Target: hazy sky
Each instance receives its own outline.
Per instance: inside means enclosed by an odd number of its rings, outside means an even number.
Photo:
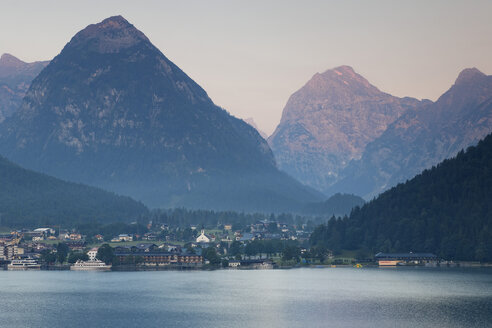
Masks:
[[[476,67],[486,74],[492,74],[492,1],[366,1],[230,1],[105,1],[44,1],[0,0],[0,53],[8,52],[26,61],[53,59],[76,32],[109,16],[121,14],[145,34],[168,57],[206,90],[215,103],[240,118],[253,117],[261,129],[270,134],[279,122],[282,110],[289,96],[303,85],[316,73],[344,64],[349,65],[383,91],[399,96],[435,99],[451,86],[460,71],[467,67]]]

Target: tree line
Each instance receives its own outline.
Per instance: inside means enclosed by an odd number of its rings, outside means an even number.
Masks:
[[[326,247],[336,251],[341,249],[360,250],[364,253],[387,252],[431,252],[447,260],[465,260],[492,261],[492,134],[476,145],[458,153],[456,157],[444,161],[435,167],[424,171],[412,179],[398,185],[380,195],[375,199],[360,208],[356,207],[349,216],[341,218],[332,217],[328,223],[318,226],[311,235],[310,242],[312,246]]]

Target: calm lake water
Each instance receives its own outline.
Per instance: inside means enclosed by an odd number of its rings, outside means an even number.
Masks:
[[[230,270],[183,272],[170,271],[152,272],[102,272],[38,271],[22,272],[0,271],[0,327],[249,327],[492,327],[492,269],[439,269],[417,268],[379,269],[329,268],[257,271],[236,271]]]

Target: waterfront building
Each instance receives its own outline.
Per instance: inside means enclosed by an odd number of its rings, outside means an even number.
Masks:
[[[271,260],[267,259],[250,259],[248,260],[235,260],[229,261],[229,267],[233,268],[250,269],[255,269],[259,270],[264,269],[273,269],[273,263]]]
[[[77,271],[107,271],[111,270],[112,265],[108,265],[101,261],[96,259],[92,260],[86,261],[79,260],[70,267],[70,270]]]
[[[422,265],[436,263],[438,262],[438,257],[431,253],[412,253],[414,252],[406,253],[384,253],[380,252],[375,255],[376,260],[380,266],[385,266],[408,265]]]
[[[135,257],[140,256],[143,260],[143,264],[149,266],[163,266],[170,265],[186,267],[192,267],[201,266],[203,261],[203,257],[201,255],[184,253],[179,254],[175,253],[161,252],[139,252],[123,251],[119,248],[115,250],[115,255],[121,263],[125,263],[125,259],[131,256]]]

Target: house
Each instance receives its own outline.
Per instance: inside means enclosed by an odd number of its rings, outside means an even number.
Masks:
[[[241,235],[239,239],[236,238],[236,240],[244,242],[245,241],[250,241],[255,239],[253,234],[251,233],[243,233],[242,236]]]
[[[82,240],[71,240],[66,242],[67,245],[71,251],[83,251],[86,245],[86,242]]]
[[[384,253],[380,252],[375,255],[375,259],[378,261],[379,266],[385,266],[408,265],[424,265],[428,263],[435,263],[438,261],[438,257],[431,253],[412,253],[414,252],[406,253]]]
[[[196,242],[199,243],[208,243],[212,240],[211,239],[208,235],[206,235],[203,228],[201,231],[201,234],[196,238]]]
[[[142,239],[144,240],[153,241],[157,240],[158,239],[158,235],[154,233],[149,233],[151,232],[144,234]]]
[[[82,235],[77,233],[72,233],[69,235],[69,239],[72,240],[76,241],[81,240],[82,240]]]
[[[133,241],[133,236],[128,234],[121,234],[116,237],[112,239],[111,238],[111,242],[126,242]]]
[[[42,233],[46,235],[53,235],[55,234],[55,230],[51,228],[38,228],[34,230],[34,232],[38,232]]]
[[[241,265],[241,261],[237,260],[231,260],[233,261],[229,261],[228,266],[232,268],[236,268]]]
[[[230,224],[225,224],[224,226],[224,230],[231,231],[232,229],[232,225]]]
[[[233,268],[252,269],[273,269],[273,263],[271,260],[267,259],[256,259],[252,260],[234,260],[229,262],[229,267]]]
[[[39,234],[41,235],[36,235],[32,237],[32,241],[41,241],[45,240],[45,235],[43,234]]]
[[[96,260],[98,249],[96,246],[95,248],[93,248],[87,252],[87,254],[89,258],[90,261],[92,261]]]
[[[104,237],[102,235],[98,234],[94,236],[94,239],[98,241],[103,241],[104,239]]]

